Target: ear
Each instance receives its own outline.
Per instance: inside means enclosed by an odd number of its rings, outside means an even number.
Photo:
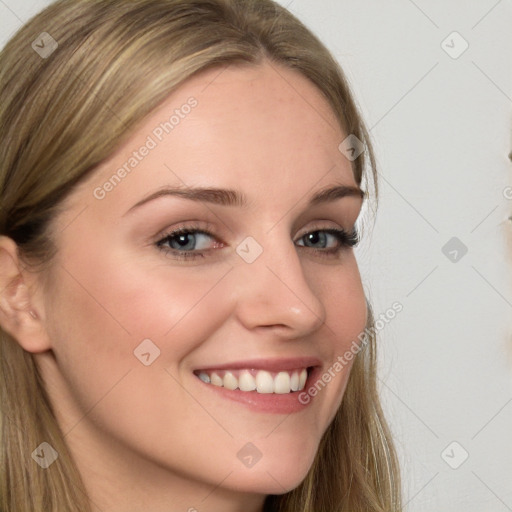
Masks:
[[[34,353],[42,352],[51,348],[47,334],[44,326],[42,301],[39,305],[35,292],[37,281],[37,275],[24,268],[20,259],[16,243],[8,237],[0,236],[0,327],[12,336],[26,351]]]

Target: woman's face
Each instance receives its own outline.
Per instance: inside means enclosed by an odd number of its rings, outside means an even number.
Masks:
[[[338,239],[332,230],[352,231],[362,203],[349,161],[337,148],[348,134],[342,133],[324,97],[306,78],[294,71],[266,63],[255,67],[230,65],[226,70],[213,69],[191,78],[146,119],[123,145],[68,197],[53,227],[58,250],[51,271],[43,315],[52,350],[36,356],[67,440],[87,481],[107,475],[138,485],[175,487],[176,495],[196,484],[205,488],[196,501],[234,491],[258,495],[281,494],[299,485],[311,466],[321,438],[340,405],[352,362],[336,372],[332,367],[365,328],[366,305],[356,261],[348,237]],[[309,373],[306,391],[330,369],[331,380],[307,401],[297,390],[304,369]],[[311,201],[319,192],[339,185],[348,189]]]

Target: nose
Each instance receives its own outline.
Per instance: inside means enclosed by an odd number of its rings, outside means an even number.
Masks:
[[[279,329],[283,336],[291,339],[305,336],[319,329],[325,323],[326,311],[317,291],[312,286],[313,282],[309,282],[295,244],[288,238],[282,236],[277,240],[266,243],[260,256],[251,263],[241,260],[233,274],[236,280],[236,310],[239,321],[249,330],[261,327],[270,327]]]

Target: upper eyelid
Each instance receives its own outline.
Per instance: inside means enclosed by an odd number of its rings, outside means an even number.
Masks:
[[[163,230],[158,234],[156,238],[163,238],[177,234],[182,233],[197,232],[206,234],[213,237],[217,236],[212,232],[216,230],[212,227],[207,227],[191,225],[192,226],[179,226],[175,228],[167,229]],[[303,232],[302,236],[311,232],[327,230],[332,229],[344,231],[349,232],[353,229],[348,230],[342,227],[326,226],[318,224],[319,225],[314,225]],[[316,221],[319,222],[326,222],[324,221]]]
[[[156,240],[156,244],[159,244],[172,237],[177,236],[182,233],[195,233],[204,234],[222,243],[224,243],[212,232],[213,230],[201,227],[187,226],[179,227],[161,233]],[[308,234],[320,231],[337,231],[344,232],[347,234],[351,234],[355,229],[355,228],[348,230],[341,227],[315,226],[309,228],[296,238],[298,241]]]

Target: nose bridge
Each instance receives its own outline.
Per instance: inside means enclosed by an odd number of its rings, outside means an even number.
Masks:
[[[287,326],[291,337],[302,336],[319,328],[325,322],[325,310],[322,302],[308,281],[295,245],[289,236],[276,229],[259,237],[261,244],[250,236],[236,248],[241,259],[234,277],[239,280],[237,303],[237,312],[240,319],[249,329],[259,326]]]

